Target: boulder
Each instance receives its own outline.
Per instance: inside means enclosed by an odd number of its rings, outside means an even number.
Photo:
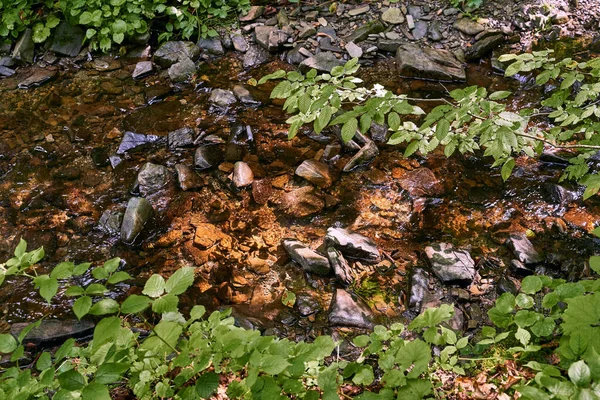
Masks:
[[[556,184],[550,183],[546,183],[543,187],[547,198],[550,203],[554,204],[558,204],[562,206],[566,205],[580,198],[579,194],[575,191],[571,191],[564,187]]]
[[[164,68],[169,68],[170,66],[187,58],[193,61],[199,57],[200,53],[200,48],[192,42],[186,41],[169,41],[160,46],[155,53],[153,58],[154,62]]]
[[[198,41],[197,45],[200,49],[206,53],[213,55],[222,55],[225,53],[220,37],[216,37],[214,38],[202,38]]]
[[[326,164],[312,159],[303,161],[296,169],[295,174],[305,179],[319,187],[329,187],[332,183],[332,179],[330,175],[329,168],[330,167]]]
[[[340,281],[343,285],[347,286],[351,285],[354,280],[354,275],[352,270],[349,264],[345,259],[342,254],[333,247],[327,247],[327,257],[333,269],[335,275]]]
[[[507,240],[507,244],[517,259],[521,262],[527,266],[537,264],[543,261],[543,260],[539,253],[536,251],[531,242],[526,236],[525,234],[511,234]]]
[[[399,46],[396,55],[396,59],[401,76],[439,81],[466,81],[466,72],[462,65],[453,54],[445,50],[441,50],[430,48],[421,48],[413,44],[406,44]]]
[[[372,312],[362,301],[353,299],[349,293],[342,289],[337,289],[332,299],[328,318],[330,323],[335,326],[347,326],[365,329],[371,329],[374,325],[372,321]]]
[[[281,199],[281,205],[286,214],[297,217],[303,217],[317,213],[323,210],[325,204],[321,195],[311,186],[307,186],[301,188],[295,189],[283,195]]]
[[[306,59],[300,63],[300,67],[302,71],[307,71],[311,69],[315,69],[322,72],[330,72],[334,67],[339,66],[343,66],[344,62],[338,59],[333,52],[322,52],[317,54]]]
[[[186,57],[179,61],[171,65],[168,70],[169,77],[172,82],[176,83],[185,82],[189,81],[196,72],[196,66],[194,62],[190,59]]]
[[[378,263],[381,259],[380,253],[374,242],[369,238],[360,234],[351,232],[347,229],[330,227],[327,231],[325,239],[326,243],[340,251],[345,255],[352,258],[359,259],[366,262],[373,263]]]
[[[466,49],[465,54],[465,59],[468,61],[477,60],[482,58],[488,55],[497,47],[504,43],[504,35],[500,33],[500,34],[489,36],[476,41],[472,46]]]
[[[79,321],[75,320],[65,320],[45,319],[41,321],[40,326],[32,329],[28,332],[23,341],[23,344],[33,344],[42,347],[56,346],[61,344],[70,338],[81,338],[92,335],[95,325],[93,322],[86,320]],[[17,337],[21,331],[27,327],[31,323],[16,323],[11,326],[10,332],[13,336]]]
[[[141,194],[146,195],[152,194],[158,191],[167,185],[171,178],[171,172],[164,166],[147,162],[143,165],[138,174],[137,181],[139,188]]]
[[[472,282],[475,275],[475,263],[468,252],[464,250],[455,250],[451,244],[445,243],[440,243],[429,246],[425,248],[425,255],[432,270],[442,283],[455,283],[467,286]]]
[[[129,200],[123,219],[121,227],[121,240],[126,243],[132,243],[142,230],[144,226],[154,214],[154,210],[152,206],[145,198],[138,197],[134,197]]]
[[[140,134],[128,131],[124,134],[116,154],[123,154],[132,149],[145,145],[158,142],[161,138],[156,135],[150,135]]]
[[[52,43],[50,47],[50,50],[57,54],[70,57],[74,57],[78,55],[83,45],[83,42],[85,38],[85,32],[78,26],[73,26],[63,20],[54,31]]]
[[[294,239],[285,239],[282,243],[283,247],[292,259],[301,266],[307,272],[325,276],[329,275],[331,271],[331,267],[328,259],[312,250],[301,242]]]

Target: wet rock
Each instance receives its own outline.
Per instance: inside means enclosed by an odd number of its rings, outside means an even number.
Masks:
[[[498,295],[500,295],[504,293],[510,293],[517,296],[518,290],[514,282],[509,278],[505,276],[502,276],[499,280],[496,287],[496,292],[497,290]]]
[[[443,36],[440,30],[440,25],[438,22],[434,22],[431,26],[429,30],[429,37],[432,41],[436,41],[437,42],[442,40]]]
[[[231,34],[231,39],[233,47],[236,51],[244,53],[248,50],[249,46],[248,43],[244,37],[240,34],[233,34],[232,36]]]
[[[522,262],[519,260],[513,259],[510,263],[510,267],[511,269],[516,275],[521,276],[525,276],[530,275],[534,273],[534,269],[527,266]]]
[[[327,231],[325,239],[326,243],[340,251],[346,256],[371,263],[378,263],[381,259],[380,253],[374,242],[369,238],[360,234],[351,232],[347,229],[330,227]]]
[[[543,187],[547,198],[550,203],[562,205],[563,206],[568,204],[580,198],[577,192],[571,191],[562,186],[556,184],[550,183],[546,183]]]
[[[335,326],[348,326],[366,329],[370,329],[373,327],[371,310],[359,300],[355,301],[349,293],[342,289],[338,289],[337,288],[332,300],[328,318],[330,323]]]
[[[410,284],[409,307],[411,309],[418,313],[422,312],[421,308],[429,294],[429,274],[425,270],[421,268],[415,267],[412,271],[410,278]]]
[[[14,50],[13,48],[12,58],[27,63],[33,63],[34,57],[34,51],[35,45],[33,41],[32,31],[29,27],[23,31],[21,36],[15,45]]]
[[[178,182],[181,189],[185,191],[192,190],[203,186],[203,182],[201,181],[199,177],[193,169],[183,164],[176,164],[175,168],[177,175]]]
[[[317,193],[313,187],[309,186],[296,189],[284,194],[281,199],[281,206],[287,214],[297,217],[303,217],[317,213],[323,210],[325,204],[321,195]]]
[[[468,252],[464,250],[454,250],[452,245],[447,243],[440,243],[429,246],[425,248],[425,255],[432,270],[442,283],[455,283],[463,285],[469,285],[472,281],[475,275],[475,263]]]
[[[245,22],[249,22],[254,20],[262,16],[264,12],[265,8],[264,6],[252,6],[249,10],[247,14],[244,15],[239,17],[239,21]]]
[[[153,71],[153,63],[150,61],[141,61],[136,64],[134,71],[132,74],[132,78],[135,79],[140,79],[152,73]]]
[[[53,33],[53,38],[50,50],[57,54],[70,57],[74,57],[78,55],[83,45],[83,42],[85,38],[85,32],[79,27],[70,25],[67,21],[62,21]]]
[[[396,52],[400,46],[404,43],[400,40],[380,40],[377,42],[377,46],[379,50],[387,52]]]
[[[174,150],[178,148],[188,147],[193,145],[194,141],[194,135],[195,133],[193,129],[189,127],[185,127],[168,133],[168,145],[171,150]]]
[[[153,216],[154,212],[152,205],[144,198],[138,197],[134,197],[129,200],[123,219],[121,227],[121,240],[126,243],[132,243],[142,230],[144,226],[150,219]]]
[[[171,179],[171,172],[164,166],[147,162],[143,165],[138,174],[137,179],[139,186],[140,193],[147,195],[157,192],[168,184]]]
[[[256,67],[265,63],[269,60],[270,56],[269,52],[264,48],[260,46],[255,45],[251,45],[247,51],[244,55],[243,62],[243,68],[252,68]]]
[[[345,49],[348,53],[351,58],[358,58],[362,57],[363,53],[363,51],[361,47],[352,42],[348,42],[345,46]]]
[[[369,22],[355,30],[347,39],[346,42],[352,42],[357,43],[366,39],[371,34],[377,34],[382,32],[386,29],[381,22],[377,19]]]
[[[327,247],[327,257],[333,269],[335,276],[340,280],[342,284],[347,286],[351,285],[354,280],[354,275],[352,270],[349,264],[345,259],[342,254],[333,247]]]
[[[34,87],[40,86],[54,78],[57,74],[57,72],[53,70],[37,69],[30,75],[25,79],[18,84],[19,89],[28,89]]]
[[[195,168],[199,170],[207,169],[215,166],[220,163],[221,159],[221,155],[217,148],[213,146],[209,145],[204,145],[197,148],[194,159]]]
[[[469,18],[461,18],[454,23],[453,27],[463,33],[472,36],[474,36],[484,31],[485,27]]]
[[[160,46],[155,53],[153,58],[154,62],[164,68],[168,68],[172,65],[185,59],[196,60],[200,54],[200,48],[193,43],[188,41],[169,41]]]
[[[477,41],[470,47],[465,51],[465,58],[467,61],[476,60],[480,59],[488,55],[497,47],[504,43],[504,34],[496,34],[498,35],[489,36],[484,38]]]
[[[123,154],[132,149],[160,141],[160,137],[156,135],[148,135],[135,133],[128,131],[125,133],[117,151],[117,154]]]
[[[523,263],[527,266],[537,264],[543,261],[542,257],[540,255],[535,249],[532,244],[527,237],[523,234],[511,234],[507,240],[507,244],[515,256],[519,261]]]
[[[231,238],[214,225],[207,223],[199,223],[195,224],[196,228],[194,240],[194,244],[199,247],[203,249],[208,249],[214,246],[220,242],[230,242]]]
[[[413,197],[434,197],[442,195],[444,192],[444,188],[440,181],[438,180],[430,169],[423,167],[410,171],[406,172],[406,174],[400,178],[399,183],[402,188],[407,191]]]
[[[116,235],[120,230],[121,224],[122,226],[123,213],[116,211],[105,210],[101,216],[98,222],[98,229],[99,229],[109,235]]]
[[[112,168],[113,168],[113,170],[123,161],[121,157],[115,154],[113,154],[109,156],[109,160]]]
[[[299,294],[297,298],[294,308],[298,311],[298,314],[302,317],[307,317],[315,314],[320,311],[320,307],[317,300],[311,296],[304,294]]]
[[[254,174],[248,164],[242,161],[239,161],[234,164],[233,175],[233,181],[234,185],[238,188],[244,187],[250,185],[254,180]]]
[[[466,76],[465,69],[452,53],[445,50],[441,50],[429,48],[421,48],[413,44],[404,44],[399,47],[396,54],[396,58],[401,76],[440,81],[466,81]]]
[[[235,95],[231,91],[220,89],[214,89],[211,93],[209,100],[212,103],[220,107],[225,108],[237,102]]]
[[[300,49],[303,48],[300,46],[296,46],[291,50],[287,52],[286,57],[286,62],[293,65],[298,65],[304,61],[307,57],[301,53]]]
[[[569,161],[568,158],[562,156],[551,151],[543,151],[539,158],[539,160],[545,163],[558,165],[559,166],[565,166],[569,165]]]
[[[348,172],[358,167],[367,165],[375,159],[379,153],[379,151],[377,147],[373,141],[369,141],[350,159],[343,169],[344,172]]]
[[[295,174],[305,179],[319,187],[329,187],[332,183],[332,179],[330,174],[328,165],[324,163],[314,160],[306,160],[296,169]]]
[[[323,153],[323,159],[327,161],[330,161],[338,158],[341,152],[342,147],[338,144],[333,144],[331,145],[327,145],[324,150]]]
[[[258,204],[266,204],[272,196],[273,192],[272,184],[269,179],[263,179],[261,180],[255,180],[252,184],[252,194],[254,201]]]
[[[39,327],[33,328],[25,337],[23,344],[30,343],[42,347],[46,347],[59,345],[70,338],[82,338],[92,334],[95,326],[93,322],[86,320],[79,321],[75,320],[65,320],[43,319]],[[27,327],[30,323],[16,323],[11,326],[10,332],[13,336],[17,337],[21,331]]]
[[[345,64],[337,58],[333,52],[322,52],[306,59],[300,63],[301,70],[306,71],[310,69],[315,69],[322,72],[330,72],[334,67],[338,66],[342,66]]]
[[[176,83],[189,81],[196,72],[196,65],[191,59],[187,58],[183,58],[183,59],[171,65],[168,70],[169,77],[172,81]]]
[[[285,239],[282,244],[284,248],[291,258],[297,263],[301,265],[303,269],[307,272],[325,276],[331,272],[331,267],[327,258],[315,252],[298,240],[292,239]]]
[[[15,72],[13,69],[3,66],[0,65],[0,76],[3,76],[7,77],[11,76],[15,74]]]
[[[106,147],[97,147],[93,149],[92,148],[90,155],[93,163],[96,167],[100,168],[108,166],[110,163],[109,157],[108,155],[108,151]]]
[[[252,96],[250,92],[244,86],[240,85],[236,85],[233,89],[234,94],[242,104],[249,105],[257,105],[261,103],[257,101],[252,97]]]
[[[402,24],[405,20],[404,16],[402,12],[399,8],[393,7],[389,8],[389,9],[382,13],[381,19],[385,22],[394,25]]]
[[[390,134],[388,126],[386,125],[379,124],[375,122],[372,122],[371,125],[369,132],[373,141],[380,143],[386,143],[388,140],[389,134]]]
[[[214,38],[202,38],[198,41],[197,46],[203,51],[209,54],[214,55],[222,55],[225,53],[220,37],[216,37]]]

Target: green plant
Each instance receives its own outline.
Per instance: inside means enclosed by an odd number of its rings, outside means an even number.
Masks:
[[[453,7],[458,8],[467,12],[473,11],[479,8],[480,8],[483,3],[483,0],[450,0],[450,2]]]

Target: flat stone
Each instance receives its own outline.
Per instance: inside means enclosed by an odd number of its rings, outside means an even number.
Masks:
[[[213,89],[210,96],[209,101],[214,104],[220,107],[224,108],[236,103],[237,100],[235,96],[232,92],[228,90],[218,89]]]
[[[419,20],[422,16],[422,10],[421,6],[415,5],[409,5],[407,8],[407,13],[411,16],[416,20]]]
[[[507,244],[517,259],[521,262],[527,266],[537,264],[543,261],[543,260],[539,253],[536,251],[531,242],[524,234],[511,234],[507,240]]]
[[[358,58],[362,57],[363,53],[363,51],[361,47],[357,45],[353,42],[350,42],[345,45],[346,52],[347,51],[351,58]]]
[[[233,183],[235,187],[240,188],[251,185],[254,180],[254,174],[248,164],[242,161],[239,161],[234,164],[233,175]]]
[[[251,45],[244,55],[243,64],[244,68],[253,68],[265,63],[269,60],[270,56],[269,52],[261,46]]]
[[[264,12],[265,8],[264,6],[253,6],[249,9],[248,13],[244,15],[239,17],[239,20],[243,22],[249,22],[254,20],[262,16]]]
[[[171,179],[171,172],[164,166],[147,162],[143,165],[138,174],[137,179],[139,186],[140,193],[147,195],[157,192],[168,184]]]
[[[92,335],[95,325],[92,321],[84,320],[80,321],[74,320],[65,320],[45,319],[41,321],[40,326],[32,329],[25,337],[23,344],[30,343],[42,347],[56,346],[61,344],[70,338],[81,338]],[[16,323],[11,326],[10,332],[13,336],[17,337],[21,331],[27,327],[30,323]]]
[[[80,27],[71,25],[67,22],[63,20],[58,26],[54,32],[50,50],[57,54],[70,57],[74,57],[78,55],[81,50],[85,36],[85,32]]]
[[[480,59],[488,55],[497,47],[504,43],[504,35],[500,33],[496,35],[485,37],[481,40],[477,40],[472,46],[466,49],[465,54],[465,58],[467,61],[476,60]]]
[[[334,53],[330,52],[322,52],[306,59],[300,63],[300,68],[305,71],[309,70],[314,68],[315,69],[322,72],[330,72],[334,67],[339,66],[343,66],[344,62],[340,60],[336,57]]]
[[[168,72],[169,76],[172,81],[176,83],[189,81],[196,72],[196,65],[190,58],[185,58],[173,64],[169,67]]]
[[[271,51],[269,43],[269,37],[271,33],[277,30],[277,28],[270,26],[257,26],[255,29],[255,34],[256,42],[266,49]]]
[[[142,61],[137,63],[133,73],[132,74],[132,78],[135,79],[139,79],[144,77],[152,73],[153,71],[153,63],[150,61]]]
[[[53,70],[40,69],[36,69],[32,74],[18,84],[18,88],[23,89],[27,89],[40,86],[54,78],[57,75],[57,71]]]
[[[438,243],[425,248],[425,255],[431,267],[431,269],[441,282],[446,284],[451,283],[457,283],[466,286],[471,283],[475,275],[475,263],[468,252],[464,250],[454,250],[452,245],[447,243]]]
[[[347,326],[365,329],[371,329],[374,325],[372,321],[372,311],[363,303],[358,299],[355,301],[349,293],[342,289],[337,289],[332,299],[328,318],[330,323],[335,326]]]
[[[308,186],[306,187],[298,188],[284,194],[281,199],[281,205],[285,212],[289,215],[297,217],[303,217],[314,214],[319,213],[325,206],[322,196],[319,195],[313,187]]]
[[[202,38],[198,41],[197,46],[203,51],[209,54],[214,55],[222,55],[225,53],[220,37],[215,37],[213,38]]]
[[[333,247],[327,247],[327,257],[334,271],[335,276],[338,278],[343,285],[348,286],[352,284],[354,280],[354,275],[352,270],[349,264],[345,259],[342,254]]]
[[[478,23],[473,21],[469,18],[462,18],[453,23],[453,27],[463,33],[472,36],[474,36],[483,31],[484,31],[485,27]]]
[[[295,174],[305,179],[319,187],[325,188],[331,186],[332,180],[329,170],[329,166],[326,164],[312,159],[303,161],[296,169]]]
[[[202,187],[203,183],[199,177],[193,169],[183,164],[176,164],[175,169],[177,174],[177,178],[180,188],[185,191],[191,190]]]
[[[150,135],[140,134],[128,131],[124,134],[116,154],[123,154],[130,150],[141,146],[150,144],[155,143],[161,140],[161,137],[154,135]]]
[[[315,35],[317,32],[316,28],[312,26],[306,26],[299,32],[298,37],[301,39],[305,39]]]
[[[345,255],[352,258],[359,259],[366,262],[373,263],[378,263],[381,259],[380,253],[374,242],[369,238],[363,235],[341,228],[335,228],[331,227],[327,231],[325,239],[326,243],[340,251]]]
[[[415,23],[413,18],[412,15],[407,15],[406,17],[408,29],[411,30],[415,28]]]
[[[153,57],[154,62],[164,68],[167,68],[174,64],[187,58],[194,61],[200,56],[200,48],[192,42],[188,41],[169,41],[160,46],[155,53]]]
[[[0,75],[3,76],[7,77],[11,76],[15,74],[15,72],[13,69],[3,66],[0,65]]]
[[[405,43],[400,40],[378,40],[377,45],[378,49],[382,51],[391,52],[395,53],[402,44],[404,44]]]
[[[35,45],[33,39],[32,31],[30,28],[26,28],[19,39],[16,43],[12,54],[12,58],[24,62],[29,63],[33,63],[34,57],[34,53]]]
[[[291,258],[303,268],[307,272],[319,275],[327,276],[331,271],[331,267],[327,258],[315,252],[298,240],[292,239],[285,239],[282,243],[284,248]]]
[[[142,230],[145,224],[150,220],[154,213],[154,210],[152,206],[145,198],[138,197],[134,197],[129,200],[123,219],[121,230],[121,240],[126,243],[132,243]]]
[[[348,15],[351,16],[357,16],[363,14],[364,14],[370,11],[370,6],[368,5],[363,5],[365,6],[360,6],[355,8],[348,11]]]
[[[185,127],[169,132],[167,137],[168,139],[168,146],[172,151],[178,148],[182,148],[192,146],[194,142],[194,135],[195,133],[193,129],[189,127]]]
[[[420,21],[415,22],[415,26],[412,32],[412,34],[415,40],[419,40],[426,37],[428,32],[429,27],[428,26],[428,22],[419,20]]]
[[[438,81],[466,81],[466,72],[462,65],[453,54],[445,50],[441,50],[430,48],[421,48],[413,44],[404,44],[399,47],[396,54],[396,58],[401,76],[411,77],[421,79],[426,79]]]
[[[395,25],[404,23],[405,19],[405,18],[402,12],[399,8],[392,7],[382,13],[381,19],[385,22],[391,24]]]
[[[405,173],[400,179],[399,182],[400,186],[405,190],[413,197],[434,197],[442,195],[444,192],[444,188],[442,184],[433,173],[430,169],[423,167]]]
[[[370,34],[377,34],[383,32],[385,28],[382,23],[382,22],[377,19],[369,22],[356,29],[347,39],[346,42],[354,42],[356,43],[361,41],[367,39]]]

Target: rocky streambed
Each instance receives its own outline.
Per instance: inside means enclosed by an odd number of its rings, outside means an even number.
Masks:
[[[486,320],[485,310],[500,292],[516,291],[523,275],[542,273],[576,279],[589,273],[586,261],[599,245],[589,234],[600,221],[598,200],[582,201],[580,188],[558,182],[565,159],[549,152],[538,160],[519,158],[513,176],[505,184],[486,159],[472,156],[446,158],[441,154],[405,159],[399,149],[386,145],[386,131],[375,125],[369,134],[344,145],[334,128],[317,135],[308,129],[290,141],[280,103],[269,101],[270,85],[253,86],[251,81],[280,68],[294,68],[274,55],[289,61],[288,37],[284,37],[260,15],[244,21],[248,29],[211,43],[169,42],[150,55],[150,47],[124,58],[81,56],[49,60],[44,52],[36,66],[17,69],[15,74],[0,81],[3,100],[0,110],[0,259],[5,260],[22,236],[32,248],[44,245],[47,256],[40,269],[48,269],[62,260],[101,262],[116,255],[127,261],[123,268],[137,279],[117,285],[111,297],[140,292],[143,281],[156,272],[167,275],[184,266],[196,267],[196,284],[182,299],[185,308],[200,303],[211,309],[231,306],[240,325],[301,339],[342,329],[368,329],[375,324],[411,318],[427,307],[449,302],[458,309],[452,327],[472,331]],[[514,108],[539,101],[539,90],[496,74],[488,61],[466,67],[453,52],[398,42],[395,58],[365,57],[361,76],[368,83],[380,82],[399,93],[435,98],[463,82],[439,83],[400,77],[417,74],[418,78],[464,81],[494,90],[514,90]],[[68,297],[60,296],[57,304],[47,305],[24,280],[0,287],[6,329],[18,329],[18,323],[48,315],[62,321],[72,321]],[[83,324],[63,323],[62,327],[84,335],[94,325],[89,321]],[[290,291],[296,295],[295,305],[284,305],[281,298]],[[340,52],[324,60],[340,64]],[[364,40],[380,42],[385,38],[366,35]],[[92,276],[84,276],[78,284],[92,282]],[[404,20],[412,13],[398,9]],[[478,36],[483,40],[505,33]],[[354,16],[371,15],[371,8]]]

